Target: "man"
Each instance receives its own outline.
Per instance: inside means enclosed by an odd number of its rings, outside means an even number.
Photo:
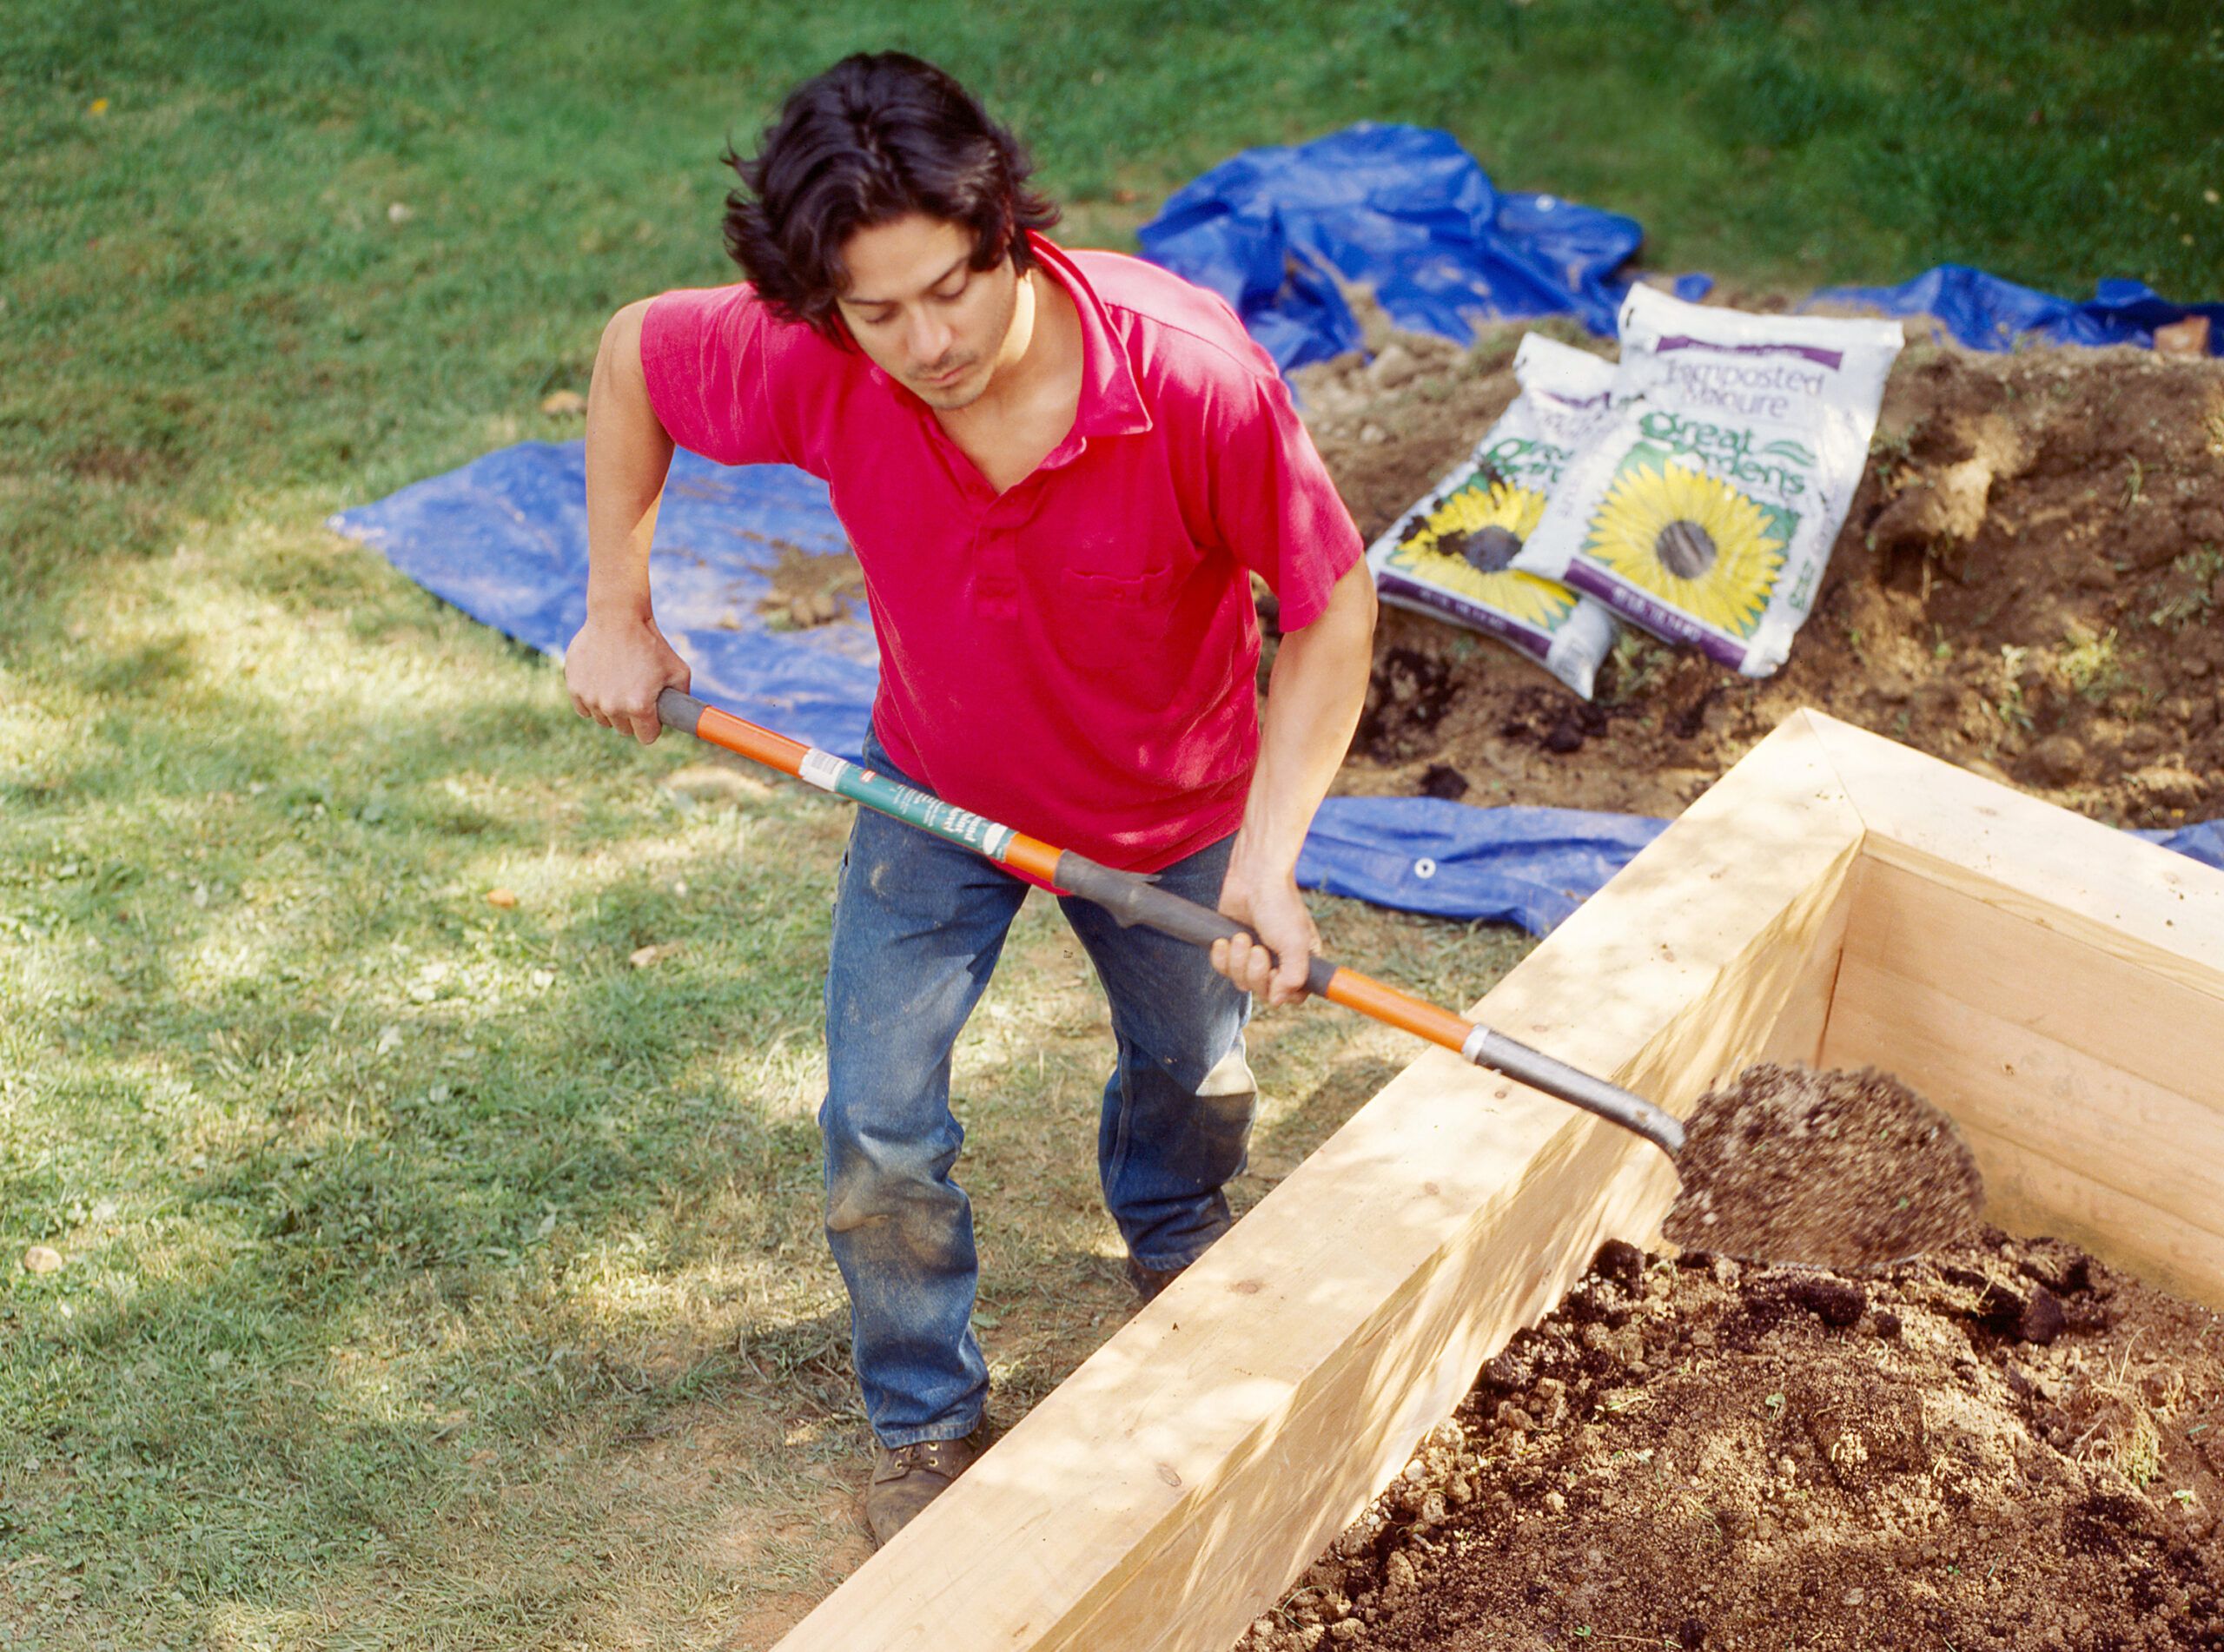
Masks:
[[[1244,922],[1256,934],[1200,952],[1067,899],[1064,911],[1107,987],[1118,1052],[1099,1127],[1100,1175],[1139,1291],[1151,1296],[1229,1226],[1224,1184],[1241,1171],[1255,1098],[1241,1039],[1251,995],[1294,1000],[1318,939],[1292,876],[1301,838],[1345,752],[1367,689],[1375,601],[1358,539],[1269,360],[1221,301],[1138,260],[1060,249],[1038,233],[1056,221],[1016,143],[947,75],[893,52],[851,57],[792,92],[728,202],[727,245],[751,282],[629,304],[604,332],[587,418],[588,619],[566,653],[566,678],[579,712],[648,743],[658,736],[657,695],[690,675],[654,624],[646,570],[657,505],[675,440],[723,463],[790,461],[826,479],[862,567],[884,668],[864,761],[1019,829],[1134,870]],[[883,1543],[973,1460],[989,1383],[970,1325],[977,1273],[969,1202],[950,1175],[963,1134],[947,1104],[951,1047],[986,981],[1027,886],[996,866],[878,815],[859,812],[839,879],[825,997],[830,1087],[823,1107],[828,1236],[852,1300],[853,1358],[878,1448],[865,1511]],[[1277,591],[1283,635],[1260,721],[1252,572]]]

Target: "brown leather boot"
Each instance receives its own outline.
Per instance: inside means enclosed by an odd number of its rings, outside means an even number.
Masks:
[[[1131,1256],[1127,1259],[1126,1269],[1129,1279],[1144,1304],[1153,1300],[1179,1277],[1187,1265],[1164,1270],[1148,1268]]]
[[[983,1431],[979,1429],[964,1439],[922,1442],[890,1450],[876,1442],[874,1468],[864,1497],[864,1512],[877,1547],[886,1543],[973,1463],[981,1453]]]

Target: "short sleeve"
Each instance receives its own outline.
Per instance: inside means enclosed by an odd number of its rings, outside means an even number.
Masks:
[[[721,287],[672,291],[652,299],[643,318],[640,356],[651,406],[677,444],[725,465],[796,461],[783,426],[785,420],[771,391],[770,361],[786,341],[776,336],[784,331],[747,283]]]
[[[1209,409],[1210,508],[1222,541],[1245,566],[1261,576],[1278,598],[1280,626],[1285,631],[1299,630],[1320,616],[1334,585],[1363,557],[1364,545],[1278,374],[1261,373],[1212,398]]]

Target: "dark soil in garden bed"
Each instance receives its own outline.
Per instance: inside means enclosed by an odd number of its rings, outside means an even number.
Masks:
[[[1511,651],[1433,618],[1386,609],[1378,642],[1374,684],[1341,790],[1675,814],[1790,710],[1809,704],[2107,821],[2164,827],[2224,812],[2224,360],[2170,358],[2127,347],[1979,354],[1925,338],[1909,345],[1892,373],[1870,461],[1812,613],[1777,677],[1756,682],[1629,631],[1589,704]],[[1440,340],[1377,334],[1373,365],[1349,358],[1297,375],[1308,425],[1363,532],[1377,535],[1469,450],[1516,393],[1510,364],[1520,328],[1500,327],[1466,352]],[[1556,336],[1612,349],[1556,325]]]
[[[1611,1242],[1560,1310],[1493,1358],[1453,1420],[1431,1435],[1400,1478],[1241,1642],[1240,1652],[1483,1652],[1636,1647],[1727,1649],[1949,1648],[1962,1652],[2068,1652],[2224,1648],[2224,1556],[2216,1517],[2224,1487],[2224,1330],[2214,1315],[2123,1277],[2068,1245],[1985,1230],[1963,1244],[1870,1277],[1747,1265],[1693,1251],[1673,1261]]]

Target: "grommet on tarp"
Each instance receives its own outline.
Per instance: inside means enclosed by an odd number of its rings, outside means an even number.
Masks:
[[[1426,857],[1420,857],[1414,862],[1413,869],[1414,876],[1425,880],[1433,877],[1437,869],[1436,863],[1433,859]]]

